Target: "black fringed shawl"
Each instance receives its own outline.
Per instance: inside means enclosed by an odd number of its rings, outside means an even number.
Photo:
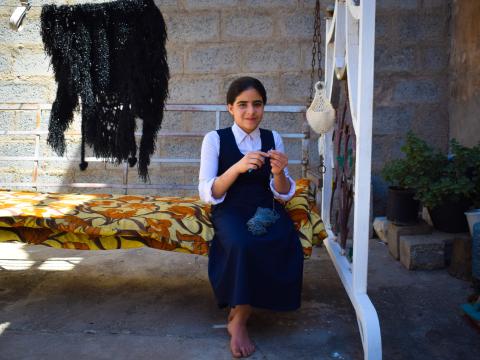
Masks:
[[[47,142],[59,155],[63,155],[66,147],[64,133],[73,120],[73,112],[81,100],[82,130],[82,170],[88,166],[85,160],[85,143],[92,146],[95,156],[105,158],[118,163],[128,159],[131,166],[135,165],[137,148],[135,138],[136,118],[143,119],[143,129],[139,149],[138,173],[145,182],[148,178],[148,166],[155,147],[156,136],[162,122],[164,106],[168,93],[169,72],[165,44],[167,36],[165,23],[161,13],[152,0],[122,0],[108,3],[54,6],[44,5],[41,14],[41,34],[46,53],[50,56],[58,88],[51,112]]]

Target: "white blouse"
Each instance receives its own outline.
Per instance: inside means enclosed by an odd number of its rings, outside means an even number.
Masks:
[[[214,182],[217,177],[218,167],[218,161],[220,146],[220,139],[217,131],[211,131],[205,135],[202,144],[198,191],[199,189],[199,195],[202,201],[212,204],[218,204],[224,201],[226,193],[220,198],[214,198],[212,194],[212,187]],[[261,141],[260,132],[259,127],[249,134],[243,131],[239,126],[234,123],[232,130],[238,147],[241,153],[245,155],[249,152],[261,150]],[[295,183],[289,175],[287,168],[284,168],[284,172],[290,184],[290,191],[286,194],[278,193],[274,188],[273,178],[270,182],[270,188],[275,198],[286,201],[290,200],[293,196],[295,192]],[[272,131],[275,144],[275,149],[281,152],[285,152],[281,136],[276,131]]]

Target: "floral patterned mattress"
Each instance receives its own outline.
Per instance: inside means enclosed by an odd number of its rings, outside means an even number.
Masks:
[[[0,242],[19,241],[30,244],[40,244],[57,248],[89,250],[105,250],[134,248],[146,246],[158,249],[204,255],[208,255],[208,245],[214,234],[214,230],[210,219],[210,205],[204,203],[196,197],[166,197],[131,195],[93,194],[63,194],[0,190]],[[323,224],[318,213],[309,180],[301,179],[297,181],[295,195],[285,206],[295,225],[306,257],[310,256],[313,244],[319,243],[326,235]]]

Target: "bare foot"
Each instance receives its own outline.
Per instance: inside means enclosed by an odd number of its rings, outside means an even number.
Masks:
[[[235,358],[247,357],[251,355],[255,351],[255,347],[253,343],[249,338],[246,323],[237,320],[234,315],[228,324],[228,331],[231,336],[230,346],[232,354]]]
[[[230,312],[228,316],[228,322],[232,321],[232,320],[235,315],[235,308],[231,308]]]

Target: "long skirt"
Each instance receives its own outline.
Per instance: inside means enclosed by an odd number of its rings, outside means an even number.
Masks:
[[[255,214],[256,206],[231,204],[225,204],[213,210],[212,219],[215,230],[215,235],[212,241],[209,252],[209,277],[219,306],[222,307],[248,304],[254,307],[263,308],[279,311],[294,310],[300,307],[303,270],[303,253],[300,241],[293,223],[281,204],[276,203],[275,209],[281,217],[268,227],[266,233],[262,235],[254,235],[247,229],[247,221]]]

